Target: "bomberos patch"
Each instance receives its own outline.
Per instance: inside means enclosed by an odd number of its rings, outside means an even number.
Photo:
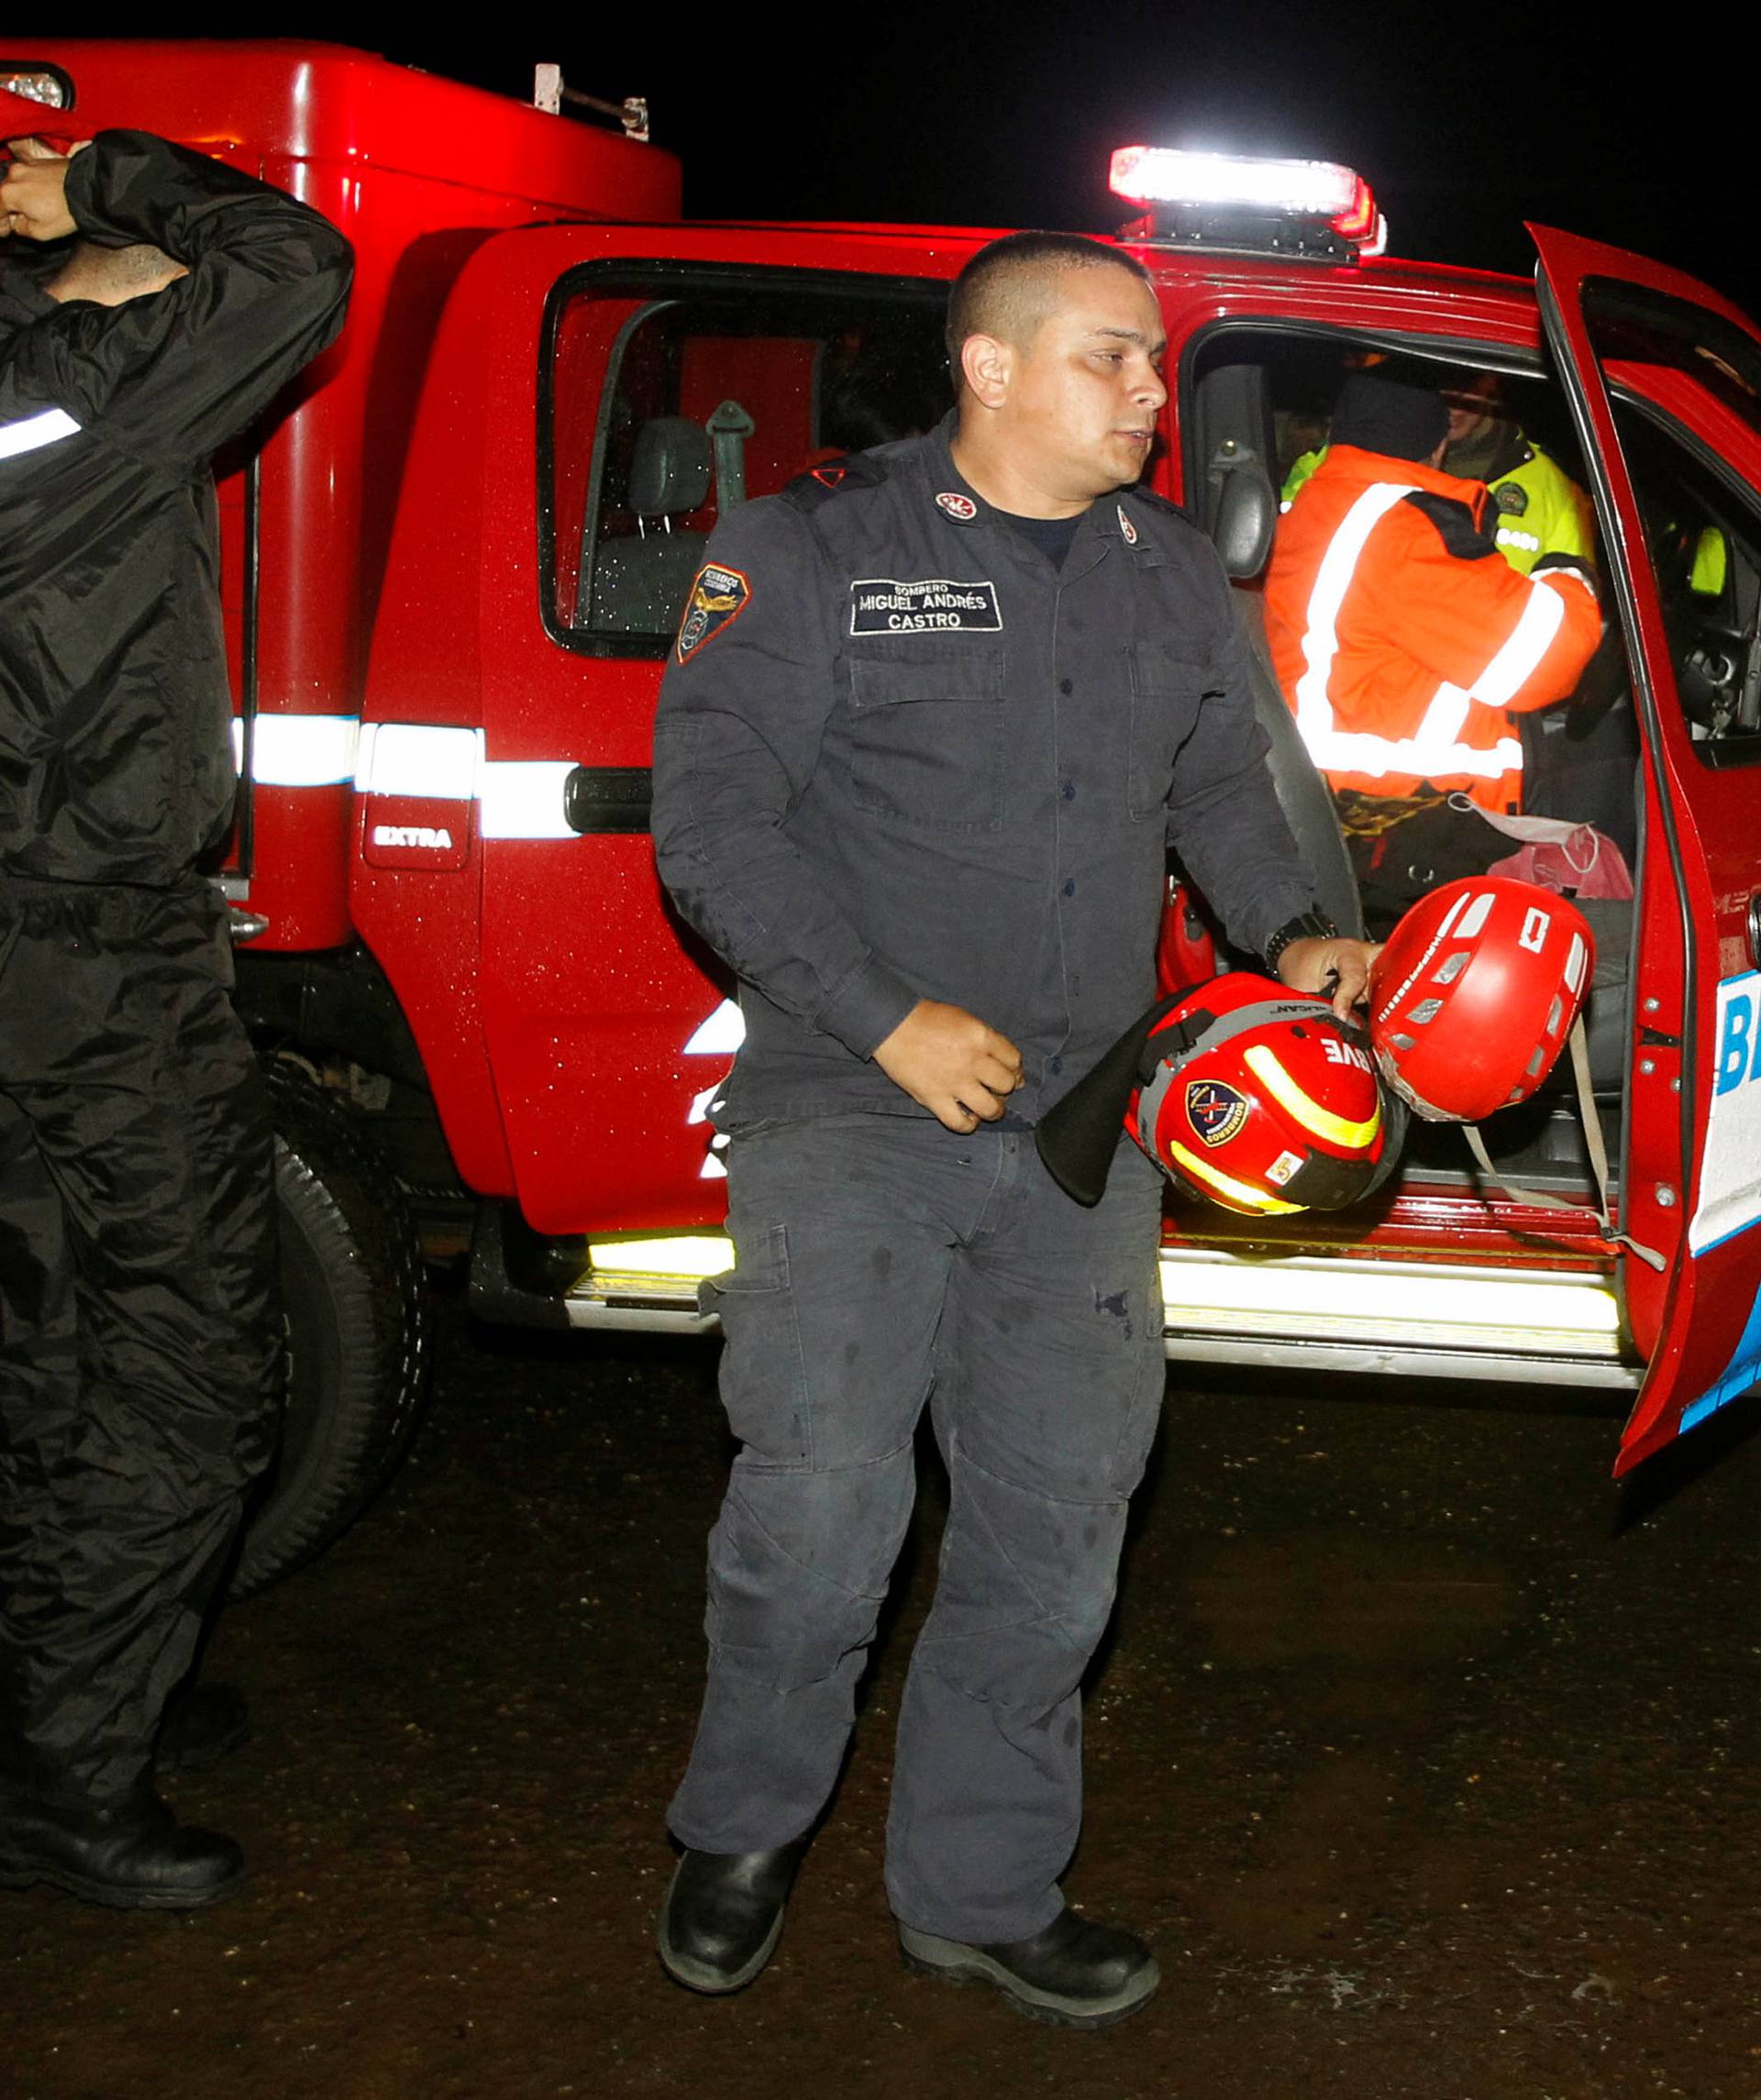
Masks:
[[[1246,1120],[1248,1102],[1239,1091],[1224,1083],[1212,1079],[1191,1080],[1186,1087],[1186,1112],[1195,1133],[1208,1147],[1218,1147],[1235,1135]]]
[[[736,618],[752,596],[746,574],[708,563],[701,569],[693,583],[675,644],[678,660],[681,663]]]
[[[945,579],[912,580],[869,579],[851,582],[851,636],[958,631],[997,632],[1002,629],[996,590],[993,580],[963,581]]]

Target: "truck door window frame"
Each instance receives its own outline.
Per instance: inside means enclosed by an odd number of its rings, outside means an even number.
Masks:
[[[843,309],[921,308],[941,315],[948,290],[945,280],[769,266],[632,261],[598,257],[560,275],[547,297],[539,337],[536,492],[538,531],[537,587],[541,624],[549,640],[575,654],[593,658],[662,661],[670,651],[671,635],[611,632],[567,626],[557,615],[558,524],[556,502],[555,373],[558,337],[569,305],[581,295],[638,302],[607,356],[594,422],[592,476],[581,530],[593,514],[602,467],[608,399],[622,351],[634,326],[663,306],[688,298],[777,299],[825,305],[829,322]]]

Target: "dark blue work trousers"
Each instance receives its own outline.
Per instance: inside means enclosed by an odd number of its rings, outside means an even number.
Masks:
[[[729,1152],[730,1223],[737,1266],[704,1289],[726,1332],[721,1394],[741,1448],[709,1547],[708,1688],[693,1751],[669,1823],[686,1846],[719,1853],[778,1847],[804,1834],[829,1797],[848,1738],[857,1684],[914,1498],[913,1433],[927,1397],[952,1487],[935,1599],[914,1655],[900,1716],[887,1847],[887,1887],[894,1913],[913,1928],[959,1940],[998,1943],[1037,1933],[1062,1907],[1057,1883],[1079,1836],[1081,1799],[1080,1681],[1110,1618],[1127,1504],[1155,1434],[1165,1376],[1157,1266],[1160,1177],[1131,1145],[1122,1145],[1105,1200],[1085,1211],[1052,1183],[1024,1130],[955,1135],[927,1118],[855,1113],[764,1124],[735,1137]]]

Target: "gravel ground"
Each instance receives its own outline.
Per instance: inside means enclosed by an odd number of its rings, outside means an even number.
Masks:
[[[180,1810],[240,1836],[254,1871],[238,1901],[185,1918],[105,1913],[42,1891],[0,1897],[0,2092],[9,2100],[481,2100],[710,2092],[725,2100],[836,2089],[847,2096],[1054,2091],[1073,2100],[1350,2093],[1358,2100],[1761,2096],[1761,1914],[1751,1867],[1761,1834],[1756,1524],[1761,1458],[1753,1413],[1720,1420],[1634,1498],[1608,1482],[1618,1421],[1600,1402],[1541,1388],[1352,1386],[1173,1371],[1158,1457],[1136,1507],[1120,1617],[1091,1691],[1089,1832],[1067,1885],[1073,1900],[1152,1937],[1166,1982],[1141,2017],[1096,2036],[1029,2024],[987,1993],[909,1978],[898,1964],[879,1875],[892,1721],[944,1508],[932,1460],[840,1796],[804,1871],[776,1962],[744,1997],[705,2002],[668,1984],[651,1952],[652,1917],[670,1867],[659,1818],[690,1738],[701,1665],[701,1559],[725,1458],[705,1343],[493,1334],[449,1304],[433,1416],[392,1492],[327,1559],[223,1620],[209,1669],[248,1689],[255,1731],[221,1768],[179,1785]]]

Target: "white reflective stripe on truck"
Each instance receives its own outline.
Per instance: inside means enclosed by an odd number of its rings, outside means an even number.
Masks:
[[[576,763],[572,760],[491,760],[485,757],[482,729],[450,725],[363,722],[350,716],[259,713],[253,725],[251,778],[260,784],[289,789],[351,784],[361,793],[479,803],[478,832],[485,839],[572,840],[579,835],[566,822],[562,787]],[[236,719],[231,725],[235,762],[242,766],[243,724]]]
[[[251,779],[261,785],[303,788],[344,785],[354,779],[361,725],[354,716],[257,713],[252,728]],[[243,769],[244,723],[236,717],[230,724],[235,765]]]

